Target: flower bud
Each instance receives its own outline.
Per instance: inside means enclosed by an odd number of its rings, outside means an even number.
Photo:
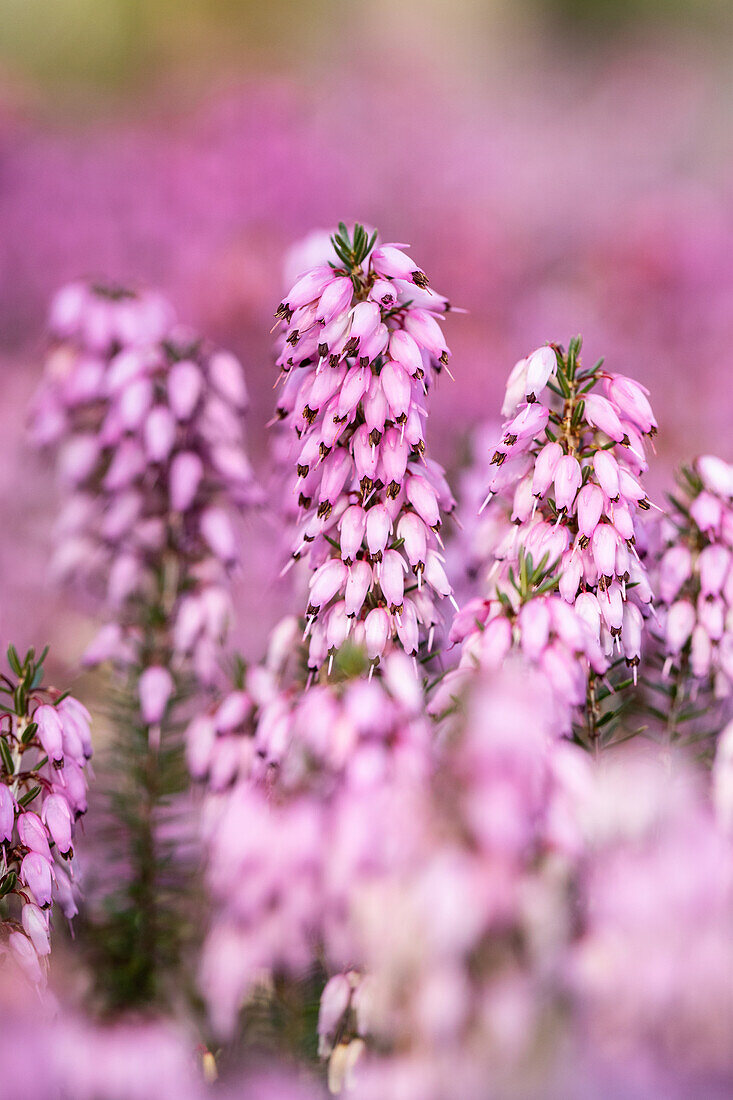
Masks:
[[[343,561],[351,561],[355,559],[362,546],[366,525],[367,513],[359,505],[350,505],[344,512],[339,523],[340,533],[340,545],[341,553]]]
[[[357,615],[360,611],[372,583],[372,569],[368,562],[362,561],[357,561],[349,568],[345,588],[345,602],[346,614],[350,616]]]
[[[20,931],[12,931],[8,938],[8,946],[16,962],[20,967],[27,979],[34,985],[41,985],[45,979],[39,963],[37,951],[29,938]]]
[[[418,514],[408,512],[402,515],[399,520],[396,533],[398,538],[404,540],[404,549],[411,566],[418,569],[424,568],[427,554],[427,536],[428,530],[424,521]]]
[[[231,352],[220,350],[213,353],[208,360],[208,367],[209,375],[214,386],[225,400],[240,412],[246,411],[249,401],[243,369],[240,362]]]
[[[204,471],[202,460],[199,455],[191,451],[184,451],[175,455],[171,463],[169,476],[170,492],[170,501],[172,509],[177,512],[185,512],[192,506],[202,480]]]
[[[379,572],[379,583],[385,598],[393,611],[402,606],[404,595],[404,577],[407,566],[401,554],[395,550],[388,550],[384,552]]]
[[[253,701],[247,692],[239,690],[230,692],[222,701],[217,709],[213,720],[215,728],[218,733],[229,732],[240,727],[247,721],[253,710]]]
[[[332,1049],[332,1042],[343,1017],[348,1009],[351,996],[351,986],[346,976],[342,974],[338,974],[329,979],[321,996],[317,1028],[319,1040],[319,1057],[323,1058],[328,1056]]]
[[[389,344],[389,355],[395,362],[400,364],[409,375],[414,376],[423,370],[422,357],[417,342],[406,330],[397,329],[391,333]]]
[[[201,534],[213,553],[227,565],[233,565],[237,559],[236,547],[234,533],[228,514],[223,508],[211,507],[203,512],[201,518]]]
[[[168,398],[172,412],[178,420],[187,420],[192,416],[201,395],[203,386],[203,379],[199,367],[193,362],[186,360],[182,360],[173,364],[170,369],[168,379]]]
[[[318,306],[316,320],[320,323],[327,323],[347,309],[351,302],[353,295],[353,286],[351,280],[348,276],[340,276],[332,279],[321,294]]]
[[[624,605],[621,638],[622,645],[626,660],[628,664],[638,663],[640,657],[643,632],[643,618],[640,610],[634,603],[627,601]]]
[[[146,418],[143,430],[143,436],[146,454],[150,461],[160,463],[167,460],[172,450],[176,435],[176,425],[171,411],[162,404],[152,409]]]
[[[365,633],[367,653],[370,660],[374,660],[382,656],[390,634],[391,627],[389,613],[383,608],[375,608],[370,611],[365,620]]]
[[[422,475],[411,475],[406,479],[405,486],[407,498],[415,511],[422,519],[429,528],[437,529],[440,525],[440,515],[436,492]]]
[[[706,678],[710,673],[713,657],[713,644],[707,631],[702,624],[697,624],[693,629],[691,637],[690,660],[691,669],[694,676],[701,679]]]
[[[369,509],[366,516],[366,539],[368,548],[372,557],[378,557],[383,553],[391,532],[392,522],[385,506],[378,504]]]
[[[381,313],[378,305],[371,300],[358,302],[353,308],[351,314],[350,338],[362,341],[372,336],[381,322]]]
[[[659,592],[661,600],[665,603],[671,603],[692,573],[692,560],[690,551],[685,545],[675,545],[666,550],[660,562],[659,575]]]
[[[535,461],[532,482],[532,495],[542,497],[553,482],[557,466],[563,455],[562,447],[556,442],[548,442],[540,451]]]
[[[174,684],[173,679],[168,669],[162,666],[150,666],[144,670],[140,677],[138,687],[141,710],[144,722],[148,725],[158,724],[162,719],[174,690]]]
[[[549,639],[550,617],[547,601],[541,598],[532,598],[521,608],[518,619],[521,635],[521,642],[522,650],[530,660],[538,660]]]
[[[576,458],[570,455],[564,455],[557,464],[554,477],[555,501],[558,511],[570,510],[575,500],[576,494],[582,483],[582,475],[580,466]]]
[[[602,490],[592,482],[588,482],[578,493],[576,509],[579,533],[586,538],[591,538],[596,530],[603,511],[604,497]]]
[[[396,621],[397,633],[399,640],[407,654],[413,654],[417,652],[419,644],[419,626],[414,604],[410,599],[406,598],[401,612]]]
[[[612,501],[618,500],[620,490],[619,483],[619,468],[615,457],[607,450],[600,449],[595,452],[593,458],[593,468],[599,484],[606,496]]]
[[[38,725],[37,736],[45,752],[53,763],[58,766],[63,763],[63,725],[56,708],[46,703],[37,708],[33,714],[33,719]]]
[[[645,435],[656,431],[657,424],[649,402],[647,398],[648,391],[636,381],[619,374],[610,374],[605,377],[604,386],[608,397],[623,416],[632,421]]]
[[[615,576],[616,547],[617,549],[618,536],[613,526],[609,524],[601,523],[595,529],[591,542],[591,549],[594,562],[600,576],[609,578]]]
[[[698,567],[702,596],[708,596],[716,595],[721,591],[730,566],[731,554],[725,546],[712,544],[706,547],[701,551],[698,560]]]
[[[419,287],[425,287],[429,284],[424,273],[418,269],[411,258],[400,249],[392,245],[387,244],[374,250],[371,259],[374,270],[383,277],[394,278],[409,280]]]
[[[68,804],[65,798],[58,794],[51,794],[44,801],[42,812],[43,819],[60,853],[65,856],[71,851],[73,820]]]
[[[50,859],[35,851],[30,851],[23,859],[21,863],[19,877],[32,893],[38,905],[44,908],[50,905],[52,900],[52,887],[53,869]]]
[[[334,281],[333,269],[325,264],[314,268],[299,278],[291,289],[283,304],[292,312],[296,309],[319,297],[327,286]]]
[[[12,838],[15,820],[15,811],[16,805],[15,800],[9,789],[4,783],[0,783],[0,842],[10,841]]]
[[[383,367],[379,377],[389,408],[394,419],[398,419],[406,415],[410,407],[412,388],[409,374],[402,365],[390,359]]]
[[[722,520],[723,508],[720,499],[708,492],[703,490],[690,505],[690,515],[701,531],[708,533],[718,531]]]
[[[538,396],[544,389],[549,379],[555,372],[557,368],[557,359],[553,349],[546,346],[538,349],[528,357],[525,382],[526,401],[531,402],[536,401]]]
[[[310,581],[309,592],[309,605],[316,610],[325,605],[342,589],[347,577],[347,567],[341,559],[334,558],[328,560],[319,567],[313,575]]]
[[[22,925],[38,956],[45,956],[49,954],[51,949],[47,915],[33,903],[28,903],[23,906],[21,917]]]
[[[404,324],[406,332],[410,334],[419,345],[424,348],[437,360],[447,359],[449,353],[442,329],[435,317],[427,309],[412,309],[406,312]]]
[[[584,398],[584,415],[589,424],[599,429],[616,442],[622,442],[627,436],[627,432],[620,419],[616,410],[609,400],[597,394],[589,393]]]
[[[186,760],[189,772],[194,779],[200,780],[204,778],[208,772],[211,765],[216,737],[216,732],[213,720],[207,715],[196,715],[189,724],[186,733]]]
[[[733,497],[733,466],[714,455],[703,455],[696,460],[695,466],[706,489],[715,494],[729,498]]]
[[[51,856],[46,830],[37,814],[31,811],[25,811],[18,816],[17,823],[18,833],[21,844],[32,852],[36,852],[50,860]]]
[[[351,631],[351,620],[347,615],[344,601],[340,600],[329,609],[326,626],[326,643],[329,651],[340,649]]]
[[[678,600],[669,608],[666,621],[665,638],[668,651],[673,656],[677,656],[689,640],[696,621],[695,608],[689,600]]]

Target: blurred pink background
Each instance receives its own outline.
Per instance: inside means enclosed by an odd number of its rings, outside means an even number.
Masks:
[[[54,645],[57,659],[72,667],[93,629],[80,610],[54,593],[45,571],[55,509],[53,480],[24,442],[24,415],[41,370],[45,310],[52,290],[79,274],[159,287],[170,296],[180,317],[242,356],[252,395],[248,434],[255,468],[267,474],[267,422],[273,402],[269,328],[282,288],[281,262],[288,247],[309,230],[356,218],[379,227],[385,238],[408,241],[435,286],[469,311],[448,321],[456,383],[443,382],[431,421],[435,454],[455,472],[470,427],[497,414],[504,380],[515,359],[540,343],[584,333],[587,352],[650,386],[661,427],[651,484],[660,494],[676,463],[706,449],[731,459],[729,360],[733,334],[733,137],[730,124],[733,19],[726,3],[605,2],[429,0],[257,4],[204,0],[185,5],[131,0],[0,0],[0,354],[4,475],[0,491],[0,623],[4,639]],[[256,656],[265,631],[288,601],[271,553],[272,532],[265,517],[251,523],[240,590],[240,646]]]

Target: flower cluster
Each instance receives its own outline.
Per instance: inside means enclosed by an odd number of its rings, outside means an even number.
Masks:
[[[640,478],[647,468],[645,440],[655,435],[657,427],[644,387],[632,379],[605,371],[602,361],[587,369],[579,362],[580,339],[573,339],[566,354],[557,346],[542,347],[516,364],[508,379],[501,439],[490,462],[498,468],[490,479],[488,500],[499,491],[513,490],[511,521],[518,526],[497,555],[508,564],[515,560],[520,546],[538,562],[558,563],[560,593],[592,626],[608,658],[616,644],[630,665],[639,664],[642,611],[653,599],[647,575],[636,548],[639,510],[649,510],[650,504]]]
[[[566,354],[559,346],[544,346],[516,364],[508,381],[503,411],[506,417],[490,460],[494,470],[483,506],[484,518],[473,534],[485,553],[481,597],[468,603],[456,618],[450,638],[463,644],[459,671],[447,677],[432,705],[438,712],[473,666],[498,667],[514,646],[545,673],[564,705],[587,705],[589,739],[595,740],[601,715],[594,677],[607,671],[616,646],[635,676],[641,653],[644,614],[652,599],[652,590],[637,545],[638,511],[651,507],[639,478],[646,468],[645,439],[656,432],[656,424],[643,387],[629,378],[605,371],[601,362],[586,370],[579,361],[580,339],[573,339]],[[482,572],[477,560],[473,572]]]
[[[176,1021],[150,1016],[103,1022],[85,1015],[67,992],[52,1004],[45,1000],[43,1006],[28,985],[4,973],[0,989],[0,1056],[5,1066],[2,1084],[7,1095],[28,1100],[58,1100],[72,1096],[76,1100],[209,1100],[213,1094],[226,1100],[323,1100],[323,1091],[310,1079],[283,1064],[264,1067],[253,1059],[245,1066],[225,1067],[220,1078],[213,1053],[192,1041],[190,1030]]]
[[[661,539],[657,580],[665,673],[691,680],[691,695],[708,684],[719,699],[728,698],[733,690],[733,466],[712,455],[698,457],[691,468],[682,470],[679,495],[671,497],[669,510],[660,523]]]
[[[171,308],[154,296],[75,284],[59,292],[51,308],[52,347],[34,410],[32,430],[38,444],[57,446],[60,477],[70,496],[59,522],[55,566],[61,574],[95,589],[113,616],[87,654],[91,663],[111,658],[124,662],[143,651],[143,664],[158,666],[190,658],[200,679],[210,680],[230,613],[226,572],[238,558],[233,517],[255,497],[251,468],[243,445],[242,418],[248,399],[241,366],[230,353],[209,348],[201,339],[173,325]],[[152,676],[151,697],[163,688],[163,674]]]
[[[85,766],[92,755],[89,712],[72,696],[43,686],[45,650],[38,658],[31,648],[21,661],[13,645],[8,648],[9,675],[0,676],[0,689],[3,701],[0,705],[0,846],[2,850],[2,875],[0,885],[0,930],[2,955],[8,955],[32,983],[39,985],[45,981],[45,961],[51,950],[50,937],[51,906],[55,900],[69,920],[76,914],[72,866],[75,823],[87,810]]]
[[[389,862],[394,842],[374,829],[372,813],[394,821],[400,791],[400,821],[410,802],[407,792],[425,778],[431,733],[422,711],[422,689],[408,656],[396,650],[384,656],[379,677],[365,679],[366,664],[348,670],[340,653],[332,680],[303,691],[301,680],[285,684],[271,661],[248,670],[242,687],[224,698],[212,714],[195,718],[188,730],[189,766],[209,784],[205,824],[209,856],[208,880],[214,903],[212,924],[203,955],[202,983],[215,1026],[230,1034],[238,1013],[264,975],[307,975],[319,959],[338,968],[346,964],[352,947],[346,915],[350,896]],[[275,649],[279,648],[285,634],[275,634]]]
[[[592,1044],[608,1062],[615,1061],[622,1049],[629,1067],[646,1061],[647,1079],[651,1070],[667,1078],[644,1095],[695,1095],[709,1090],[703,1082],[721,1082],[722,1094],[730,1088],[733,1060],[728,1039],[733,1010],[733,989],[727,975],[733,962],[730,928],[733,917],[733,842],[728,814],[715,815],[704,779],[679,752],[661,758],[636,746],[629,752],[602,757],[587,804],[587,841],[585,857],[578,878],[578,900],[583,917],[580,934],[569,956],[566,974],[583,1028],[582,1041]],[[731,805],[730,744],[716,765],[715,790],[719,808]],[[697,1076],[697,1088],[682,1083]]]
[[[715,771],[716,818],[702,777],[683,757],[661,758],[636,746],[593,759],[557,736],[546,684],[531,668],[504,668],[474,677],[459,724],[452,724],[439,768],[412,799],[390,861],[349,896],[352,945],[348,968],[331,978],[323,992],[319,1022],[319,1047],[329,1061],[329,1083],[362,1100],[440,1100],[454,1094],[482,1100],[487,1095],[696,1095],[703,1082],[730,1082],[733,1067],[727,1035],[733,1004],[728,980],[733,884],[730,868],[733,776],[730,730],[722,739]],[[375,837],[396,823],[377,816],[370,824]]]
[[[319,1023],[320,1047],[329,1058],[332,1086],[351,1081],[354,1096],[423,1100],[457,1095],[478,1100],[501,1089],[508,1079],[521,1082],[544,1057],[540,1037],[562,1017],[562,989],[554,980],[569,934],[568,909],[574,861],[582,846],[582,802],[589,780],[589,758],[577,747],[557,739],[543,680],[516,668],[474,678],[465,716],[453,724],[439,767],[410,802],[408,819],[394,838],[391,862],[348,897],[358,968],[333,977],[324,990]],[[396,818],[373,817],[370,828],[376,837],[395,828]]]
[[[104,814],[92,840],[110,836],[96,864],[89,906],[110,972],[97,968],[105,998],[150,1002],[159,991],[158,969],[181,962],[185,884],[195,849],[194,819],[185,801],[181,708],[186,700],[209,689],[220,672],[222,646],[231,618],[230,574],[239,557],[237,518],[258,497],[244,445],[242,421],[249,400],[241,365],[235,357],[174,324],[170,307],[153,295],[137,295],[119,289],[76,284],[61,291],[51,306],[51,347],[31,424],[37,443],[55,449],[66,502],[57,529],[56,572],[91,595],[107,620],[83,657],[89,666],[109,661],[114,667],[108,693],[113,730],[103,760]],[[170,886],[175,865],[178,886]]]
[[[292,460],[298,471],[297,494],[302,513],[293,553],[296,559],[307,553],[311,575],[307,613],[310,668],[319,669],[348,638],[366,648],[370,661],[377,662],[395,643],[413,655],[437,621],[436,600],[452,594],[443,564],[439,532],[443,515],[455,506],[440,466],[425,456],[426,399],[435,377],[448,366],[449,352],[439,321],[450,307],[446,299],[430,289],[427,277],[400,247],[380,244],[357,223],[351,237],[342,223],[323,263],[302,273],[276,311],[281,325],[278,362],[283,383],[276,413],[294,435]]]
[[[540,566],[534,567],[531,556],[520,549],[517,577],[511,568],[506,588],[498,589],[495,598],[470,600],[455,617],[449,635],[449,642],[461,645],[459,666],[445,676],[431,699],[430,708],[433,713],[442,714],[459,693],[476,668],[497,672],[515,651],[546,678],[556,705],[558,728],[564,733],[570,733],[573,709],[586,704],[588,671],[601,675],[606,672],[608,664],[592,625],[556,592],[557,578]]]

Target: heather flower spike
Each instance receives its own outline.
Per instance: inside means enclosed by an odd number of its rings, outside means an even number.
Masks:
[[[679,490],[669,498],[669,510],[660,523],[661,540],[655,561],[660,604],[659,629],[663,680],[670,680],[673,701],[667,726],[670,736],[676,736],[690,708],[693,714],[708,711],[705,720],[708,726],[715,713],[714,702],[724,707],[733,694],[733,466],[712,455],[700,456],[690,467],[683,467],[678,478]],[[701,705],[708,692],[707,707]]]
[[[491,557],[486,563],[486,597],[475,610],[458,617],[452,633],[453,640],[462,642],[461,668],[482,664],[496,665],[501,633],[497,619],[507,615],[513,625],[512,644],[543,669],[566,704],[577,707],[585,702],[586,740],[596,742],[601,716],[609,732],[612,728],[600,705],[609,692],[608,686],[596,682],[619,657],[631,667],[634,682],[641,655],[642,623],[652,604],[652,592],[637,541],[638,516],[651,506],[640,479],[647,467],[643,440],[655,434],[656,424],[643,390],[635,381],[604,371],[602,360],[586,369],[580,361],[581,340],[572,339],[567,352],[555,344],[537,350],[516,365],[509,378],[503,410],[507,418],[491,453],[489,483],[480,521],[491,529]],[[441,687],[434,705],[440,709],[450,698],[456,682],[449,675]],[[528,599],[542,601],[543,613],[524,611]],[[531,620],[533,625],[528,646],[521,623]],[[540,563],[542,571],[526,584],[533,563]],[[553,629],[544,630],[545,621],[553,623]]]
[[[356,224],[352,235],[342,222],[331,240],[332,256],[328,263],[303,274],[279,306],[276,316],[281,323],[278,360],[283,388],[277,412],[291,434],[294,467],[298,476],[295,491],[301,514],[293,552],[295,559],[306,556],[312,572],[305,633],[309,638],[309,667],[317,671],[347,639],[365,646],[374,664],[396,645],[415,654],[438,620],[438,601],[452,594],[442,566],[441,523],[455,505],[440,467],[425,458],[426,402],[435,379],[447,365],[450,354],[439,323],[449,309],[447,300],[429,289],[428,278],[400,246],[377,245],[377,235]]]
[[[43,685],[43,663],[47,650],[37,657],[31,648],[22,660],[12,645],[7,650],[9,673],[0,677],[0,691],[3,701],[0,722],[0,850],[3,858],[0,879],[0,953],[9,950],[10,957],[33,986],[45,983],[46,959],[51,949],[49,938],[54,900],[69,919],[76,913],[71,881],[73,877],[73,840],[76,822],[86,812],[86,765],[92,753],[88,712],[78,701]]]
[[[49,350],[30,425],[37,444],[56,450],[65,503],[58,525],[53,567],[58,577],[92,595],[106,621],[86,653],[85,664],[111,663],[114,677],[114,773],[109,804],[122,874],[110,875],[105,910],[113,915],[102,933],[112,945],[104,993],[108,998],[121,973],[115,952],[125,952],[142,977],[122,993],[147,1002],[153,996],[159,964],[158,936],[174,945],[180,899],[167,885],[172,856],[192,848],[180,802],[185,786],[180,708],[186,698],[208,691],[221,670],[221,655],[231,616],[231,573],[239,558],[238,519],[259,497],[244,444],[243,419],[249,396],[239,360],[176,324],[171,307],[160,297],[96,285],[76,284],[59,292],[51,306]],[[63,738],[53,708],[40,707],[37,734],[55,767],[65,765],[70,727],[84,740],[78,715],[63,711]],[[51,802],[45,822],[61,851],[68,840],[63,810]],[[35,852],[28,868],[47,891],[43,852]],[[144,889],[147,900],[138,913],[137,891]]]
[[[57,448],[60,473],[69,492],[58,526],[59,539],[52,566],[60,578],[95,591],[114,620],[89,648],[89,663],[110,659],[123,667],[133,663],[139,643],[141,604],[154,608],[159,630],[151,663],[191,664],[200,680],[209,680],[216,671],[216,654],[225,633],[227,616],[213,613],[214,604],[228,604],[229,571],[237,560],[236,518],[259,498],[243,439],[242,419],[248,400],[241,364],[228,352],[213,348],[175,323],[172,308],[158,296],[93,285],[76,284],[59,292],[51,307],[51,344],[43,381],[34,403],[30,429],[38,445]]]

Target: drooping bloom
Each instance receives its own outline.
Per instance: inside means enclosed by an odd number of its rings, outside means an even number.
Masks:
[[[444,568],[439,532],[444,514],[455,504],[440,467],[425,456],[427,401],[435,378],[448,365],[449,353],[440,322],[449,308],[447,300],[430,289],[427,278],[405,252],[393,245],[380,246],[357,224],[352,238],[343,224],[332,241],[328,261],[305,272],[286,295],[276,314],[282,325],[278,343],[282,385],[277,412],[291,433],[293,462],[298,471],[297,494],[302,513],[293,552],[295,558],[306,556],[312,573],[307,611],[310,668],[317,669],[348,639],[365,646],[373,663],[396,645],[415,654],[438,619],[436,602],[452,593]]]

